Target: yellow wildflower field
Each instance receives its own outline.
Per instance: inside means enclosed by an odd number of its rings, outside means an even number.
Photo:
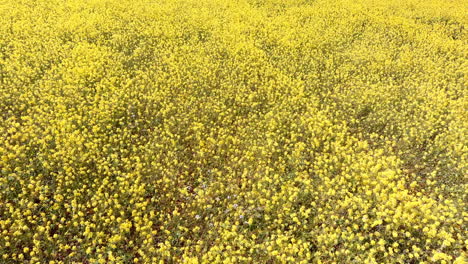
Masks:
[[[461,0],[40,0],[0,0],[0,263],[405,263],[467,263],[468,231],[468,92],[466,75],[468,71],[468,1]]]

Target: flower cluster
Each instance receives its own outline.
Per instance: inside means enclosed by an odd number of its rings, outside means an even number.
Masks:
[[[468,8],[464,1],[372,0],[232,0],[3,0],[0,9],[0,263],[466,263],[468,215],[468,141],[467,36]]]

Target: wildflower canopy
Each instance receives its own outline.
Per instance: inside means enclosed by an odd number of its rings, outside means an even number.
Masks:
[[[468,6],[466,1],[366,0],[234,0],[5,0],[0,3],[0,255],[2,263],[402,263],[463,263],[468,242],[467,183],[468,124],[466,79]]]

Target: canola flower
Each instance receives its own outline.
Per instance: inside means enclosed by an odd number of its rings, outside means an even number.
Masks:
[[[467,191],[468,138],[467,92],[468,6],[466,1],[276,0],[3,0],[0,6],[0,263],[467,263],[468,230]]]

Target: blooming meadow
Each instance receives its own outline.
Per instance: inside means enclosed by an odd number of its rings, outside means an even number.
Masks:
[[[332,0],[4,0],[0,2],[0,263],[383,263],[467,263],[468,229],[468,94],[466,74],[468,70],[468,2],[461,0]]]

